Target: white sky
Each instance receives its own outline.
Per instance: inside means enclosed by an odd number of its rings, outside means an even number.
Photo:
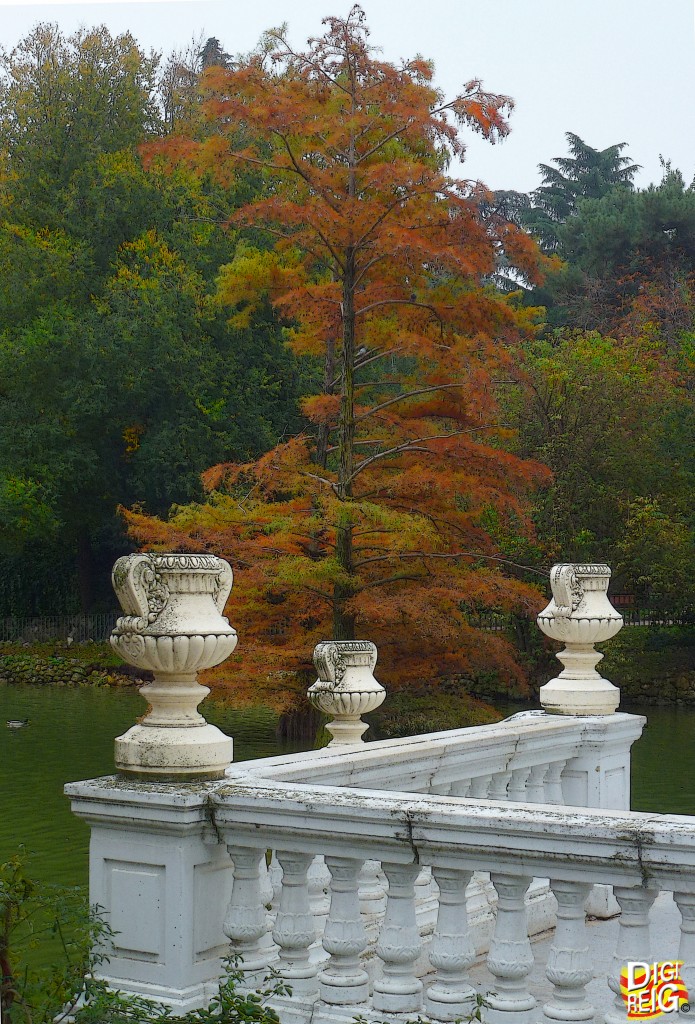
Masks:
[[[418,0],[363,0],[372,39],[390,60],[420,54],[435,61],[437,83],[451,96],[468,79],[479,76],[488,90],[510,94],[516,101],[511,137],[495,147],[471,137],[463,173],[496,188],[530,190],[540,183],[536,164],[566,153],[565,132],[570,130],[598,149],[626,140],[630,158],[644,167],[637,182],[643,186],[660,179],[659,153],[670,159],[690,183],[695,173],[695,45],[694,0],[442,0],[434,5]],[[217,36],[230,54],[251,50],[264,29],[287,22],[294,45],[301,46],[309,35],[321,34],[321,18],[327,14],[346,15],[351,0],[262,0],[167,0],[69,4],[58,1],[42,4],[0,2],[0,43],[8,50],[39,21],[55,21],[68,33],[83,24],[105,23],[113,33],[129,29],[144,47],[164,51],[183,46],[195,35]]]

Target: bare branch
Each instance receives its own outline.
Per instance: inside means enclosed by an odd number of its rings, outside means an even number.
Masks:
[[[402,573],[383,579],[376,580],[365,584],[361,587],[362,591],[374,587],[383,586],[392,583],[402,581],[420,581],[427,578],[427,574],[414,575],[410,574]]]
[[[410,299],[386,299],[374,302],[355,311],[355,316],[368,312],[375,308],[386,305],[399,304],[405,304],[420,308],[424,308],[430,310],[439,322],[442,325],[444,320],[437,310],[433,305]],[[452,307],[447,305],[447,309]]]
[[[445,439],[465,434],[469,434],[496,427],[496,423],[478,427],[459,430],[443,434],[431,435],[413,439],[369,457],[357,466],[349,479],[351,481],[369,465],[382,458],[406,451],[422,451],[431,453],[431,448],[417,447],[430,440]]]
[[[358,569],[364,565],[388,560],[431,559],[455,560],[463,558],[492,560],[499,563],[506,564],[525,571],[533,572],[546,578],[549,576],[549,572],[540,570],[514,562],[501,556],[497,556],[471,551],[462,551],[447,553],[417,551],[419,552],[393,552],[386,555],[379,555],[364,559],[354,564],[354,570]]]
[[[460,384],[451,384],[432,386],[411,391],[395,397],[376,406],[366,412],[355,417],[355,422],[358,422],[371,416],[381,410],[408,398],[437,391],[464,388],[469,387],[468,383],[462,383]]]
[[[313,479],[321,483],[330,488],[337,496],[338,494],[336,484],[316,474],[310,473],[306,471],[300,471],[300,475],[304,476],[308,478]]]

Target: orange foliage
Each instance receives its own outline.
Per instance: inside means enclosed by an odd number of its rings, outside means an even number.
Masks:
[[[499,550],[502,533],[532,536],[525,494],[548,478],[545,468],[504,452],[495,399],[496,381],[508,375],[513,341],[533,329],[534,315],[484,282],[502,258],[530,280],[540,279],[540,256],[526,234],[484,210],[487,191],[477,182],[452,180],[446,173],[448,159],[463,152],[460,128],[474,129],[492,141],[506,135],[510,99],[484,92],[478,80],[469,82],[460,96],[447,103],[431,83],[432,67],[419,59],[397,67],[374,56],[359,7],[344,20],[327,19],[328,32],[303,54],[293,52],[283,35],[274,36],[274,48],[233,70],[214,68],[207,71],[208,115],[215,129],[206,140],[182,151],[202,170],[228,181],[240,168],[261,168],[267,187],[229,218],[232,225],[265,230],[273,251],[240,246],[234,261],[219,274],[219,299],[238,321],[265,295],[288,324],[293,349],[321,356],[324,391],[304,401],[308,432],[278,446],[253,464],[215,466],[204,476],[208,502],[174,510],[166,524],[135,512],[128,515],[132,533],[147,547],[213,551],[228,557],[238,574],[230,612],[241,638],[235,662],[250,691],[271,673],[308,668],[314,644],[330,635],[371,637],[379,646],[381,675],[392,684],[496,669],[517,682],[522,674],[510,646],[501,635],[477,631],[468,622],[471,607],[492,607],[531,614],[542,601]]]

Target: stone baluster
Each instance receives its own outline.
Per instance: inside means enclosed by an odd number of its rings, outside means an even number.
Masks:
[[[315,964],[310,962],[310,947],[315,939],[315,925],[310,906],[307,874],[314,855],[285,851],[277,851],[277,859],[282,869],[282,879],[279,908],[272,935],[279,948],[279,962],[278,973],[291,987],[294,994],[312,999],[318,995],[318,971]]]
[[[337,857],[326,857],[326,864],[331,875],[330,888],[330,907],[322,941],[323,947],[330,956],[330,960],[319,976],[321,999],[330,1005],[350,1005],[364,1003],[368,997],[368,975],[360,964],[360,955],[367,946],[368,940],[361,918],[358,891],[358,877],[362,868],[363,861],[357,859]]]
[[[416,907],[425,903],[433,893],[432,872],[430,866],[425,866],[419,872],[416,879],[414,888]]]
[[[445,868],[433,868],[433,874],[439,889],[439,907],[436,926],[429,953],[429,959],[436,972],[433,982],[428,987],[425,1000],[425,1013],[432,1019],[443,1021],[454,1021],[469,1018],[475,1004],[476,993],[467,979],[467,970],[474,959],[475,953],[469,936],[466,900],[466,890],[472,876],[470,871]]]
[[[488,968],[497,980],[496,986],[487,996],[489,1007],[486,1012],[486,1021],[490,1024],[535,1024],[536,1015],[534,1009],[536,1002],[528,989],[526,980],[533,966],[533,955],[528,937],[527,918],[524,896],[531,881],[529,877],[492,873],[491,880],[498,894],[498,903],[494,934],[487,962]]]
[[[551,804],[563,806],[565,802],[562,789],[561,776],[566,764],[566,760],[550,762],[544,779],[545,797],[544,802]]]
[[[489,791],[489,799],[494,800],[508,800],[508,788],[512,775],[512,771],[503,771],[493,774]]]
[[[321,918],[327,915],[329,907],[329,890],[331,877],[323,856],[314,857],[308,873],[308,885],[311,911],[314,916]]]
[[[385,881],[380,862],[373,860],[366,860],[359,876],[359,900],[361,912],[367,915],[373,915],[382,913],[386,907]]]
[[[545,779],[550,765],[546,762],[532,767],[526,785],[526,801],[532,803],[537,803],[542,804],[546,802]]]
[[[674,892],[673,897],[681,915],[681,932],[678,959],[683,962],[681,976],[689,993],[691,1005],[695,1002],[695,893]]]
[[[620,992],[620,975],[623,968],[630,961],[650,962],[650,945],[648,913],[658,892],[641,887],[626,888],[615,886],[613,892],[620,907],[619,930],[611,971],[608,977],[608,984],[615,996],[614,1007],[607,1012],[604,1024],[625,1024],[628,1020],[625,1003]]]
[[[471,790],[472,780],[470,779],[461,779],[452,783],[449,795],[460,798],[465,798],[469,796]]]
[[[265,907],[269,909],[276,899],[271,869],[268,863],[268,851],[261,862],[259,875],[261,900]]]
[[[420,952],[421,944],[415,911],[414,884],[420,869],[418,864],[382,863],[388,881],[387,908],[376,948],[377,954],[383,963],[383,976],[374,982],[373,1007],[375,1011],[383,1013],[418,1013],[422,1003],[422,982],[415,976],[414,965]]]
[[[268,930],[267,913],[262,892],[262,876],[266,871],[265,857],[267,851],[246,847],[228,846],[228,851],[234,863],[234,879],[230,903],[223,927],[224,932],[231,940],[233,952],[242,958],[241,966],[247,985],[252,986],[265,978],[272,951]]]
[[[487,799],[492,778],[492,774],[488,774],[472,778],[468,797],[476,799]]]
[[[585,923],[584,904],[591,886],[587,883],[564,881],[551,881],[551,887],[558,903],[556,929],[546,968],[546,976],[554,987],[553,995],[543,1008],[546,1020],[567,1022],[590,1021],[594,1019],[594,1009],[587,1001],[585,987],[592,977],[592,972]]]
[[[430,794],[435,795],[449,795],[452,788],[452,783],[435,783],[430,785],[429,790]]]
[[[508,789],[508,800],[515,802],[526,802],[529,798],[527,795],[527,785],[531,772],[531,768],[527,767],[523,768],[517,768],[512,771]]]

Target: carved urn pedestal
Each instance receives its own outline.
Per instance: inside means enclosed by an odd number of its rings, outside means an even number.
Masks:
[[[386,692],[373,675],[377,660],[377,648],[371,641],[323,641],[315,647],[313,659],[320,678],[308,689],[308,698],[313,706],[324,713],[334,717],[326,726],[333,738],[329,745],[353,745],[363,742],[362,735],[369,726],[361,720],[361,715],[374,710],[384,702]]]
[[[198,714],[197,707],[210,690],[197,682],[197,671],[217,665],[230,655],[237,644],[237,634],[222,613],[234,582],[231,568],[226,561],[208,554],[134,554],[118,559],[112,572],[113,585],[125,615],[118,619],[110,643],[127,662],[154,673],[154,681],[143,686],[140,691],[149,703],[148,711],[136,725],[115,741],[116,768],[130,775],[182,780],[221,778],[232,759],[232,740]]]
[[[572,715],[604,715],[614,713],[619,705],[620,695],[619,689],[601,676],[595,668],[604,655],[594,649],[594,644],[612,638],[622,627],[623,619],[610,603],[607,592],[611,571],[607,565],[578,564],[559,564],[551,570],[552,601],[537,617],[538,627],[551,638],[565,643],[565,648],[556,655],[565,667],[558,677],[551,680],[540,689],[541,705],[549,712]]]

